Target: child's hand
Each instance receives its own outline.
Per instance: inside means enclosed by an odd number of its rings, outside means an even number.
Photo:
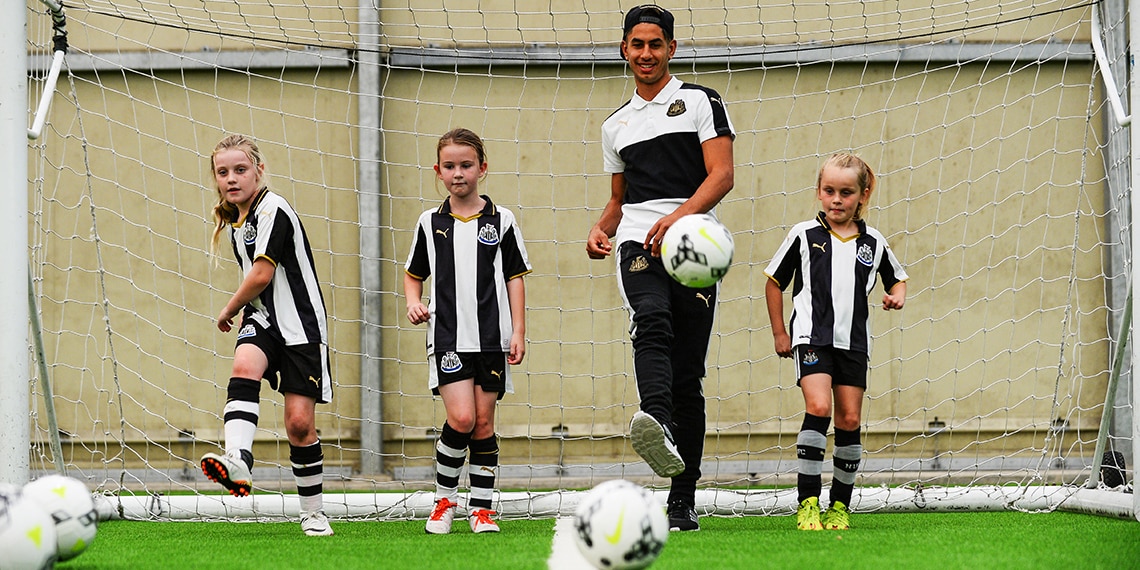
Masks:
[[[409,305],[408,308],[407,316],[412,325],[416,325],[424,323],[428,321],[430,317],[430,313],[427,307],[422,303],[414,303]]]
[[[232,329],[233,319],[236,315],[235,313],[230,313],[225,307],[217,318],[216,325],[221,332],[228,332]]]
[[[793,355],[790,336],[786,333],[775,333],[774,336],[775,351],[780,357],[791,358]]]
[[[883,296],[882,306],[884,310],[902,309],[905,303],[905,294],[893,294],[888,293]]]
[[[508,364],[513,365],[520,364],[523,360],[526,351],[525,344],[525,340],[521,334],[512,334],[510,345],[510,351],[508,354]]]

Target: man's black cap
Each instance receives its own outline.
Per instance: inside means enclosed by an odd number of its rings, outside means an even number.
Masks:
[[[636,25],[642,23],[650,23],[658,25],[663,31],[667,39],[672,39],[674,36],[674,16],[667,10],[659,6],[652,4],[644,4],[631,9],[627,12],[624,22],[623,33],[623,37],[627,36]]]

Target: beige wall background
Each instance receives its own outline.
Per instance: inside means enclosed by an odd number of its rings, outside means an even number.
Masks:
[[[595,466],[637,461],[622,437],[637,401],[623,309],[609,261],[588,261],[583,240],[609,195],[599,147],[601,121],[632,95],[632,82],[613,58],[625,3],[550,1],[516,12],[518,2],[421,0],[379,3],[380,35],[363,36],[356,8],[288,2],[210,3],[116,4],[92,1],[67,6],[72,61],[85,63],[60,82],[45,137],[33,145],[30,186],[32,261],[67,460],[97,473],[193,468],[201,453],[216,449],[234,339],[215,330],[213,320],[240,280],[227,243],[211,256],[213,190],[207,156],[225,132],[246,132],[260,141],[274,189],[287,197],[303,218],[315,254],[329,311],[336,400],[318,411],[327,462],[351,473],[360,460],[360,428],[376,411],[361,410],[361,366],[380,366],[384,460],[389,476],[428,467],[444,408],[427,390],[423,329],[406,323],[401,280],[415,218],[446,196],[431,171],[438,135],[455,126],[473,128],[487,140],[490,168],[484,191],[518,214],[535,273],[527,277],[529,351],[498,411],[504,464]],[[723,284],[717,328],[709,354],[707,459],[718,474],[752,459],[792,462],[803,406],[790,363],[774,357],[763,295],[763,269],[790,226],[815,214],[814,179],[821,159],[838,150],[858,151],[881,175],[867,219],[887,236],[912,277],[904,311],[873,314],[876,342],[864,421],[868,458],[929,457],[936,443],[923,433],[935,417],[955,428],[938,446],[966,459],[1049,454],[1051,421],[1059,417],[1071,426],[1065,453],[1090,455],[1105,392],[1109,355],[1105,256],[1101,113],[1086,49],[1076,55],[1035,60],[817,60],[806,50],[801,65],[753,57],[684,59],[673,64],[675,75],[720,91],[735,125],[736,187],[717,211],[736,239],[736,259]],[[773,46],[898,42],[923,45],[949,38],[963,45],[1086,45],[1088,12],[1067,2],[957,2],[782,3],[663,3],[675,11],[682,48],[755,50]],[[359,199],[358,72],[346,49],[375,43],[388,50],[445,47],[461,62],[465,50],[570,47],[606,54],[595,63],[383,66],[376,105],[381,117],[381,356],[363,359]],[[286,460],[279,396],[264,390],[257,459],[276,465]],[[195,60],[282,50],[335,55],[297,68],[199,64]],[[48,38],[40,15],[30,17],[30,53],[41,53]],[[34,417],[41,464],[48,462],[42,405]],[[154,63],[172,58],[188,62],[179,70]]]

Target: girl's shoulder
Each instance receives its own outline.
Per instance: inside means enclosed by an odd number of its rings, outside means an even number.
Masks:
[[[502,217],[513,221],[517,219],[513,210],[503,206],[496,204],[494,206],[494,211],[498,213]]]
[[[810,230],[822,227],[818,218],[814,218],[812,219],[798,222],[791,227],[788,232],[789,235],[796,235],[805,233]]]
[[[486,201],[483,209],[483,213],[498,216],[504,226],[513,224],[517,222],[517,218],[514,211],[493,201],[490,196],[484,194],[480,196]]]
[[[284,210],[290,212],[294,212],[293,208],[287,200],[281,195],[268,188],[266,188],[258,198],[254,208],[257,211],[266,211],[271,209],[278,210]]]
[[[877,229],[869,225],[864,225],[864,232],[868,235],[885,244],[887,241],[884,235]]]
[[[417,223],[423,223],[428,220],[434,215],[443,213],[441,207],[437,206],[436,207],[425,210],[419,215],[417,219]]]

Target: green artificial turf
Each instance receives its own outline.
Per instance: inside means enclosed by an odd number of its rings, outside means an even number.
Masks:
[[[851,530],[806,532],[795,530],[793,517],[702,517],[700,532],[672,533],[654,569],[671,569],[840,568],[845,570],[1056,568],[1140,568],[1140,522],[1073,513],[970,512],[964,513],[919,513],[855,514]],[[161,522],[109,521],[101,523],[95,541],[80,557],[56,565],[63,570],[100,569],[176,568],[219,570],[303,568],[313,570],[389,569],[440,570],[540,569],[548,567],[555,520],[500,521],[504,531],[496,535],[473,535],[459,519],[452,535],[425,535],[422,521],[393,522],[333,521],[335,537],[304,537],[297,523]]]

